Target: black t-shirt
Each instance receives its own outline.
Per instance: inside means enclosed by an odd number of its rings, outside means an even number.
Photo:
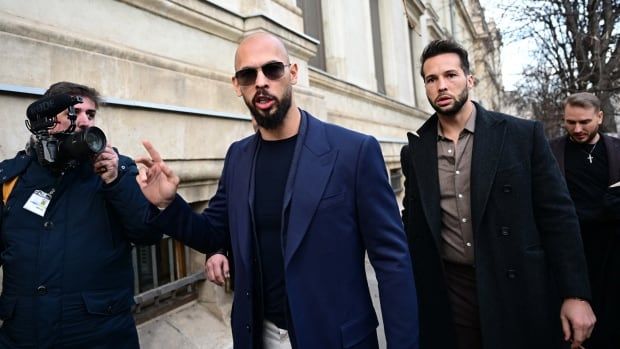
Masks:
[[[283,241],[282,237],[283,207],[284,193],[294,151],[297,136],[283,140],[273,141],[261,140],[255,166],[255,192],[254,211],[262,278],[262,288],[264,312],[265,318],[283,329],[287,329],[286,312],[286,295],[284,278]]]
[[[589,221],[598,220],[603,216],[603,196],[608,186],[609,176],[607,150],[601,137],[596,144],[582,144],[567,140],[565,150],[565,170],[567,185],[576,208],[581,223]]]

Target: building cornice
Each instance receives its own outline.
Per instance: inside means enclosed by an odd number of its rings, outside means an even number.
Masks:
[[[381,94],[368,90],[346,81],[340,79],[321,70],[309,66],[309,76],[311,86],[319,87],[325,90],[334,92],[340,94],[352,96],[356,98],[363,99],[371,103],[379,105],[382,107],[393,110],[399,113],[419,118],[423,121],[428,116],[426,112],[413,106],[405,104]]]
[[[405,15],[407,18],[408,23],[411,29],[417,29],[418,25],[420,25],[419,18],[425,11],[426,7],[421,1],[417,0],[403,0],[403,4],[405,9]]]
[[[313,38],[285,27],[272,19],[262,14],[254,14],[244,17],[206,1],[186,0],[118,0],[160,16],[194,28],[209,34],[218,36],[233,42],[239,42],[244,35],[263,30],[273,33],[282,39],[292,55],[299,57],[303,60],[307,60],[316,54],[319,42]],[[287,4],[287,9],[299,15],[301,14],[300,9]],[[277,3],[283,5],[283,1]]]
[[[221,37],[230,41],[237,42],[243,35],[243,17],[236,14],[209,2],[202,1],[172,0],[119,0],[119,1],[154,14],[177,22],[191,27],[207,33]]]
[[[451,0],[455,2],[469,30],[472,34],[472,36],[477,37],[478,34],[471,15],[466,6],[463,0]]]
[[[33,40],[44,42],[48,44],[62,46],[86,51],[150,66],[188,74],[223,82],[230,82],[230,73],[219,72],[203,68],[199,66],[165,57],[156,54],[135,49],[130,47],[64,31],[58,29],[45,24],[13,16],[0,11],[0,32],[23,37]]]

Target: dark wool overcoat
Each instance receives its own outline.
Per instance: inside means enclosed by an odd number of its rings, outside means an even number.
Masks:
[[[545,349],[561,347],[560,306],[563,297],[590,298],[586,267],[576,214],[566,186],[546,140],[540,123],[487,111],[476,103],[477,111],[471,167],[471,206],[475,253],[475,268],[483,347],[489,349]],[[454,331],[439,250],[441,239],[441,215],[437,160],[437,137],[438,117],[434,114],[418,131],[418,135],[409,133],[409,144],[403,148],[401,155],[402,168],[406,177],[403,218],[408,236],[418,294],[421,349],[455,349]]]

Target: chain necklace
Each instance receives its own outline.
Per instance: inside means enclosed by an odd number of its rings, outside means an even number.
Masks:
[[[599,142],[596,142],[589,152],[585,151],[586,150],[582,150],[588,154],[587,159],[588,159],[590,164],[594,163],[593,162],[594,156],[593,158],[592,154],[596,147],[598,143]]]

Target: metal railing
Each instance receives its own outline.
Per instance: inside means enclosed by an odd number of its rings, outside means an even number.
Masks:
[[[165,235],[158,244],[147,246],[135,246],[132,251],[132,257],[134,273],[134,298],[136,305],[134,313],[140,313],[146,307],[157,307],[162,300],[173,300],[179,294],[187,295],[195,292],[194,284],[205,279],[203,271],[188,275],[190,249],[169,237]]]

